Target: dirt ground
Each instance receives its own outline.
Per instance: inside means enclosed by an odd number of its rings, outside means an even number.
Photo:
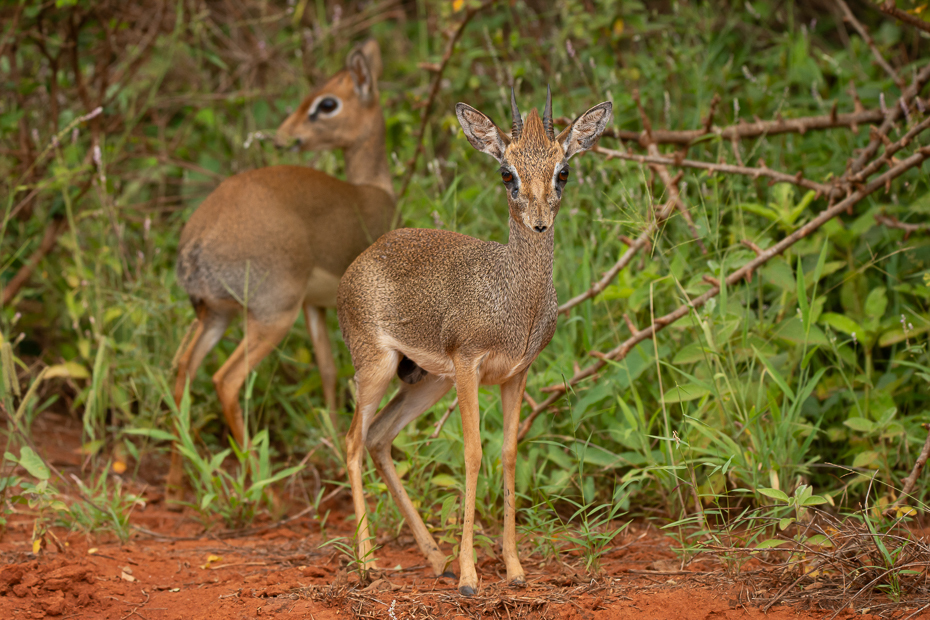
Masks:
[[[351,523],[343,519],[350,507],[345,494],[332,500],[325,538],[311,519],[299,519],[280,527],[266,521],[250,536],[222,538],[222,528],[205,532],[193,515],[166,511],[156,488],[146,492],[147,503],[133,512],[132,523],[142,529],[123,545],[112,534],[88,535],[55,530],[57,539],[34,556],[31,541],[33,519],[24,514],[15,516],[0,543],[0,619],[78,618],[123,620],[276,618],[324,620],[350,618],[527,618],[689,620],[830,618],[833,611],[775,606],[766,613],[747,602],[759,587],[729,579],[714,560],[695,561],[682,572],[667,538],[649,524],[631,524],[603,561],[603,574],[594,580],[569,561],[544,563],[537,557],[522,557],[528,580],[526,588],[514,588],[505,583],[503,564],[479,549],[480,594],[471,599],[458,595],[455,579],[434,578],[408,532],[384,543],[378,554],[383,573],[369,585],[361,586],[355,574],[345,571],[345,557],[332,547],[319,548],[323,542],[336,536],[351,536]],[[67,419],[44,415],[33,430],[41,451],[52,464],[65,470],[79,466],[80,433]],[[844,609],[836,618],[872,618],[864,609]]]

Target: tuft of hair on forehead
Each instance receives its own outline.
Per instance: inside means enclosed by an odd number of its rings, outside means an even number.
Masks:
[[[518,140],[510,144],[507,149],[508,154],[513,156],[520,152],[519,158],[534,160],[541,158],[547,160],[561,152],[558,142],[550,140],[543,122],[535,107],[529,113],[524,121],[523,127]]]

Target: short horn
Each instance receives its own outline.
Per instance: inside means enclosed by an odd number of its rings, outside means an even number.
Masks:
[[[547,85],[547,97],[543,117],[543,124],[547,135],[550,141],[555,141],[552,117],[552,108],[551,91],[549,85]]]
[[[512,87],[511,91],[512,123],[512,135],[511,137],[512,141],[517,141],[522,133],[523,125],[522,117],[518,108],[515,98],[514,90]]]

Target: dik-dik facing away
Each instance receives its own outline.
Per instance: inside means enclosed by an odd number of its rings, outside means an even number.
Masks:
[[[177,268],[178,280],[189,295],[197,316],[190,338],[180,346],[174,396],[179,404],[187,382],[220,339],[234,315],[246,309],[245,337],[213,378],[226,421],[237,443],[244,445],[245,431],[238,395],[248,373],[282,340],[303,308],[321,378],[325,403],[332,413],[335,407],[337,373],[326,328],[325,308],[335,306],[337,289],[341,276],[356,257],[391,226],[395,213],[395,201],[385,149],[385,125],[378,92],[381,58],[377,43],[371,40],[350,52],[345,67],[305,100],[277,131],[278,145],[295,140],[306,150],[344,149],[346,182],[306,166],[273,166],[241,173],[224,181],[203,201],[182,230]],[[169,500],[178,500],[183,486],[183,473],[179,456],[175,450],[167,484]]]
[[[342,330],[356,369],[357,399],[355,414],[347,438],[347,466],[357,518],[359,554],[371,568],[371,545],[362,480],[363,449],[365,445],[436,575],[444,574],[446,560],[402,486],[391,457],[391,443],[405,425],[424,413],[455,385],[462,418],[466,475],[463,530],[461,542],[459,591],[468,597],[476,593],[478,582],[473,557],[473,535],[477,480],[482,452],[479,430],[478,384],[500,384],[504,422],[503,456],[504,500],[503,556],[509,582],[524,583],[525,577],[516,548],[514,483],[519,415],[529,367],[553,336],[557,317],[557,301],[552,279],[554,222],[569,175],[568,159],[590,148],[611,119],[612,105],[603,102],[584,113],[556,137],[553,132],[550,96],[542,120],[534,108],[523,123],[512,94],[513,134],[503,133],[488,117],[462,102],[456,105],[456,113],[470,144],[498,160],[509,206],[509,241],[505,246],[442,230],[400,229],[384,235],[349,267],[339,287],[337,309]],[[404,381],[397,395],[377,414],[377,408],[395,373]]]

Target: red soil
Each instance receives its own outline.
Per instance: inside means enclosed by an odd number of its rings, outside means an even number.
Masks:
[[[379,566],[387,568],[371,585],[360,586],[355,574],[346,572],[344,556],[332,548],[319,545],[336,536],[351,536],[351,524],[344,519],[348,506],[344,496],[333,501],[325,538],[309,518],[247,536],[223,539],[210,531],[204,533],[191,515],[167,512],[156,495],[149,493],[147,506],[136,508],[131,522],[153,533],[136,533],[128,543],[121,544],[110,534],[91,536],[59,531],[37,555],[32,555],[32,517],[26,514],[15,516],[0,543],[0,619],[78,618],[128,620],[256,618],[262,616],[324,620],[360,617],[385,618],[563,618],[583,620],[656,619],[710,620],[767,618],[772,620],[829,617],[832,612],[805,612],[777,606],[765,613],[747,604],[741,587],[725,576],[715,561],[694,562],[681,572],[667,541],[653,526],[635,524],[626,530],[615,548],[605,555],[602,575],[593,580],[575,566],[523,556],[529,584],[520,590],[506,585],[502,562],[479,549],[480,594],[469,600],[458,595],[455,580],[434,577],[406,530],[396,539],[384,541],[378,552]],[[60,468],[77,464],[73,434],[62,430],[63,419],[56,419],[45,432],[34,432],[47,459]],[[849,610],[836,617],[867,617]]]

